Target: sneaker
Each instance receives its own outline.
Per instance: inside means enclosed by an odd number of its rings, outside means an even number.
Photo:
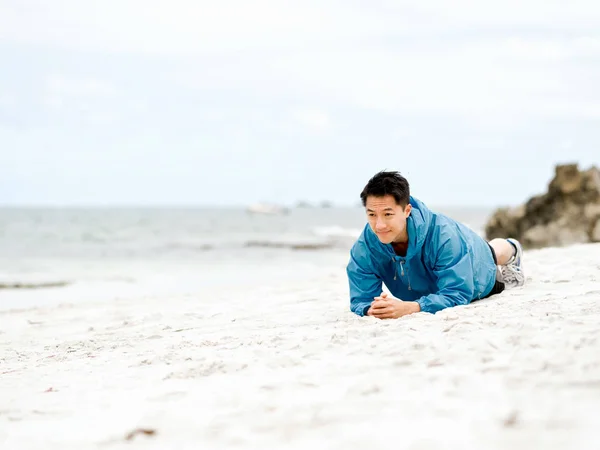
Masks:
[[[525,279],[522,267],[522,256],[523,252],[521,244],[515,239],[509,238],[508,241],[515,245],[517,250],[516,253],[507,264],[500,267],[502,277],[506,287],[509,288],[523,286]]]

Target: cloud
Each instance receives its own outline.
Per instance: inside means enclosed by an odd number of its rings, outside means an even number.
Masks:
[[[131,52],[176,56],[188,61],[171,70],[170,80],[187,89],[259,92],[261,96],[288,97],[295,91],[358,108],[426,114],[501,115],[509,114],[559,116],[576,112],[579,116],[595,118],[598,90],[594,80],[600,78],[600,39],[597,35],[600,21],[600,3],[578,0],[569,3],[537,0],[494,3],[465,0],[450,3],[443,0],[425,0],[421,2],[378,0],[366,6],[337,0],[324,3],[314,0],[290,4],[273,0],[215,2],[184,0],[175,0],[167,6],[160,0],[142,0],[91,2],[25,0],[18,4],[0,4],[0,40],[90,51]],[[55,79],[47,102],[56,109],[65,103],[67,97],[108,94],[107,87],[92,80],[65,80]],[[587,91],[587,96],[577,95],[576,90]],[[557,30],[570,31],[559,36]],[[196,53],[195,59],[183,56]]]
[[[45,84],[44,98],[43,103],[53,110],[60,110],[66,107],[86,108],[91,107],[93,103],[101,102],[115,96],[116,92],[115,88],[107,82],[92,78],[86,78],[68,77],[58,74],[52,74],[47,77]]]
[[[321,110],[315,109],[299,109],[292,112],[292,117],[296,122],[309,129],[315,131],[323,131],[329,129],[331,126],[331,119],[327,113]]]
[[[51,2],[39,0],[0,3],[0,40],[80,49],[119,52],[137,52],[167,54],[212,53],[227,51],[244,51],[255,48],[317,47],[324,44],[343,43],[358,44],[374,37],[407,36],[420,37],[476,30],[486,32],[526,29],[533,32],[547,29],[597,34],[600,17],[600,5],[594,0],[574,0],[567,3],[556,0],[509,0],[502,2],[427,0],[419,1],[374,0],[362,5],[357,2],[305,0],[301,2],[283,2],[276,0],[232,0],[221,2],[202,0],[172,0],[167,6],[163,0],[111,0],[97,1],[58,0]]]
[[[50,74],[46,80],[46,86],[48,91],[53,94],[71,97],[113,97],[116,93],[116,89],[109,83],[105,81],[93,78],[86,78],[70,77],[60,74]]]
[[[476,115],[480,113],[555,116],[573,114],[596,116],[596,107],[600,93],[595,80],[600,78],[600,66],[597,62],[573,64],[574,60],[583,56],[600,59],[600,48],[574,40],[546,40],[509,37],[483,41],[461,40],[441,46],[436,44],[418,45],[397,49],[369,47],[356,48],[350,51],[323,50],[291,54],[276,63],[280,79],[285,79],[291,84],[310,85],[321,95],[328,95],[364,108],[388,111],[399,111],[421,114],[430,113]],[[576,92],[585,92],[586,96],[572,97]]]
[[[111,0],[88,2],[73,0],[60,0],[50,3],[39,0],[23,0],[17,5],[0,4],[0,39],[15,42],[44,44],[72,48],[120,52],[137,52],[166,54],[207,53],[248,49],[254,47],[280,47],[284,45],[321,42],[325,39],[341,39],[362,35],[367,31],[377,32],[379,19],[376,15],[361,14],[354,8],[343,7],[341,1],[324,3],[314,0],[290,3],[273,0],[256,0],[252,2],[237,0],[223,2],[180,0],[172,0],[167,7],[162,0]]]
[[[390,20],[396,20],[402,15],[413,21],[417,17],[423,20],[424,29],[443,31],[455,30],[466,31],[473,28],[481,31],[499,29],[520,29],[532,31],[549,28],[582,32],[597,32],[597,25],[600,20],[600,5],[594,0],[575,0],[567,3],[561,0],[506,0],[502,2],[484,2],[477,0],[458,0],[451,2],[444,0],[422,0],[418,2],[389,0],[378,0],[373,3],[383,9]]]
[[[123,105],[119,103],[118,90],[109,82],[93,77],[83,77],[69,76],[62,74],[55,73],[47,76],[44,83],[42,103],[51,115],[52,121],[61,120],[72,121],[93,126],[105,126],[114,122],[123,111]]]
[[[16,97],[14,93],[10,92],[6,92],[0,91],[0,108],[7,108],[12,107],[16,105]]]

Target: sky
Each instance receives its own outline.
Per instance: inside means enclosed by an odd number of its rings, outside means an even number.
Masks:
[[[228,206],[267,202],[290,205],[300,201],[355,205],[367,180],[379,170],[398,170],[409,179],[413,195],[432,205],[512,206],[545,191],[557,163],[576,162],[584,169],[600,161],[600,2],[539,0],[474,1],[308,0],[297,1],[111,0],[0,0],[0,205],[80,206],[137,205],[201,205]]]

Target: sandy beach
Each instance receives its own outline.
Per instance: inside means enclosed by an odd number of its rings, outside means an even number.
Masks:
[[[526,286],[468,306],[448,309],[434,315],[421,313],[394,321],[357,317],[349,312],[343,259],[322,269],[320,276],[255,286],[236,285],[195,295],[93,302],[0,312],[0,447],[4,450],[29,449],[103,449],[312,448],[350,449],[381,448],[435,449],[443,448],[506,449],[526,448],[565,449],[598,449],[600,390],[600,244],[526,252]]]

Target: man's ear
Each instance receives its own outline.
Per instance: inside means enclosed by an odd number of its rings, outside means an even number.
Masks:
[[[408,217],[410,214],[412,209],[412,205],[411,204],[407,204],[407,206],[405,208],[405,217]]]

